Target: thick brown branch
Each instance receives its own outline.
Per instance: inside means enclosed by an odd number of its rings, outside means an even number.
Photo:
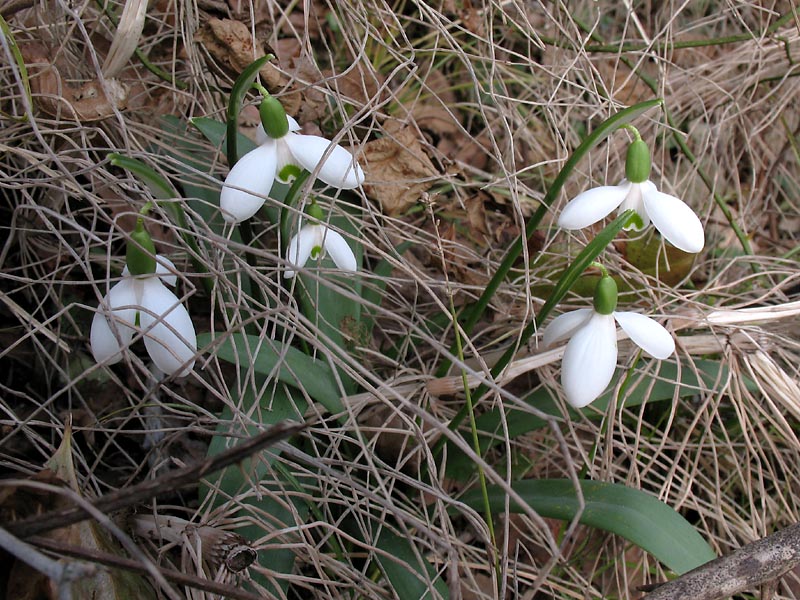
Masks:
[[[729,555],[718,558],[658,587],[652,592],[644,596],[645,600],[720,600],[774,581],[800,563],[800,524],[795,524],[769,536],[746,545]]]
[[[86,548],[68,545],[46,538],[33,537],[29,541],[40,548],[48,550],[64,556],[68,556],[112,567],[140,573],[148,574],[148,570],[143,565],[136,561],[128,558]],[[156,567],[163,577],[176,583],[211,593],[238,600],[262,600],[262,597],[227,584],[223,584],[196,576],[160,567]]]
[[[282,423],[273,426],[266,431],[245,441],[226,451],[191,465],[165,473],[157,478],[111,492],[94,500],[91,505],[105,514],[148,501],[165,493],[171,493],[183,487],[197,483],[202,477],[243,460],[269,446],[304,429],[308,424]],[[7,524],[5,529],[18,537],[25,538],[58,528],[64,527],[87,519],[89,515],[80,507],[72,507],[49,512]]]

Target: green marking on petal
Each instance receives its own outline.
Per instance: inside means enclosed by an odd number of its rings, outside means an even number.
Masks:
[[[320,246],[314,246],[312,249],[311,254],[311,258],[315,260],[319,259],[322,255],[324,249]]]
[[[279,171],[278,175],[278,179],[283,182],[288,182],[298,177],[301,173],[302,169],[295,165],[291,164],[287,164]]]

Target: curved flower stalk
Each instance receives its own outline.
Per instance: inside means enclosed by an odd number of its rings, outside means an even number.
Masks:
[[[569,338],[562,362],[561,380],[567,401],[575,408],[585,407],[601,395],[612,379],[617,363],[617,342],[616,323],[620,326],[633,342],[654,358],[664,360],[674,352],[675,346],[673,338],[664,327],[649,317],[635,312],[615,311],[617,299],[617,286],[613,279],[604,271],[594,293],[594,308],[580,309],[563,314],[552,321],[544,331],[544,345],[549,346],[559,341]]]
[[[122,360],[122,352],[128,348],[137,330],[143,331],[145,346],[156,367],[166,374],[184,376],[193,368],[197,346],[196,333],[188,312],[174,293],[163,284],[175,286],[177,278],[172,272],[175,268],[173,263],[164,257],[146,253],[129,242],[127,265],[123,271],[123,278],[111,288],[94,314],[90,335],[90,343],[92,354],[98,363],[114,364]],[[136,234],[143,232],[140,221],[132,237],[148,250],[152,243],[147,234],[137,239]]]
[[[641,220],[641,224],[633,227],[640,231],[652,223],[667,241],[679,249],[689,253],[699,253],[704,246],[704,233],[702,224],[691,208],[678,198],[659,191],[649,179],[651,165],[649,149],[635,131],[635,139],[629,146],[626,159],[626,177],[617,186],[602,186],[585,191],[570,201],[559,216],[558,225],[569,230],[581,229],[601,220],[616,208],[620,213],[628,209],[635,209]]]
[[[307,214],[317,222],[304,224],[291,239],[287,248],[286,259],[295,269],[285,269],[284,278],[292,278],[298,269],[302,268],[310,258],[320,259],[329,254],[338,268],[345,271],[357,271],[357,263],[355,255],[342,235],[320,223],[324,216],[318,205],[312,203],[307,210]]]
[[[263,205],[276,179],[285,183],[284,168],[290,165],[301,168],[313,173],[317,171],[317,177],[325,183],[340,189],[354,189],[364,181],[364,173],[350,152],[341,146],[335,146],[329,150],[331,142],[322,137],[295,133],[301,128],[294,119],[287,116],[279,102],[273,96],[266,96],[261,106],[262,124],[258,127],[257,138],[258,147],[244,155],[232,168],[224,182],[220,198],[220,203],[225,221],[237,223],[252,217]]]

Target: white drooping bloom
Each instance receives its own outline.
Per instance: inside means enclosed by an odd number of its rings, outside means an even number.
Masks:
[[[295,133],[301,128],[294,119],[287,116],[289,128],[286,134],[276,139],[267,135],[262,124],[258,126],[257,139],[258,147],[244,155],[232,168],[224,182],[220,198],[224,218],[229,222],[237,223],[252,217],[263,205],[275,180],[286,165],[294,165],[317,174],[317,178],[327,184],[340,189],[354,189],[364,181],[364,173],[350,152],[341,146],[331,147],[331,142],[322,137]]]
[[[284,278],[294,277],[296,270],[302,268],[310,258],[319,259],[329,254],[338,268],[347,271],[357,271],[357,265],[356,258],[343,236],[337,232],[321,224],[306,224],[291,239],[288,245],[286,259],[295,269],[285,269]]]
[[[664,327],[649,317],[635,312],[616,311],[617,295],[617,286],[612,278],[605,273],[595,288],[594,308],[580,309],[563,314],[553,320],[543,332],[543,345],[549,346],[559,341],[569,338],[562,361],[561,381],[567,401],[575,408],[585,407],[601,395],[612,379],[617,363],[617,335],[615,322],[619,324],[632,341],[654,358],[664,360],[675,351],[674,339]]]
[[[670,356],[675,350],[674,340],[664,327],[649,317],[638,313],[615,311],[611,314],[601,314],[590,308],[585,308],[563,314],[553,320],[544,332],[544,344],[548,346],[565,339],[569,339],[562,362],[561,381],[568,402],[575,408],[585,407],[602,394],[612,379],[617,363],[617,337],[615,320],[635,343],[651,356],[663,360]]]
[[[157,256],[156,272],[148,275],[132,276],[126,266],[122,279],[111,288],[103,300],[93,318],[90,336],[90,345],[93,356],[98,363],[113,364],[122,360],[122,353],[130,344],[135,333],[141,330],[147,351],[156,366],[166,374],[184,376],[193,368],[197,346],[196,333],[188,311],[176,296],[164,284],[175,286],[174,263],[161,256]]]
[[[702,224],[691,208],[678,198],[658,191],[655,185],[648,180],[640,183],[633,183],[624,178],[618,186],[602,186],[585,191],[570,201],[559,216],[558,226],[572,230],[584,228],[600,220],[617,208],[620,213],[629,209],[635,209],[642,221],[642,228],[647,227],[651,222],[667,241],[676,247],[688,253],[696,253],[703,249],[704,243],[704,233]]]

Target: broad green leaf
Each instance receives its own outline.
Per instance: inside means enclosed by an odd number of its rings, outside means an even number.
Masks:
[[[640,377],[634,376],[621,397],[626,408],[631,408],[646,402],[651,403],[673,399],[677,387],[678,397],[689,397],[714,386],[716,381],[727,379],[728,368],[716,360],[699,359],[694,361],[694,368],[682,367],[678,376],[678,365],[673,362],[659,361],[658,370],[650,376]],[[504,434],[500,410],[496,408],[479,415],[476,420],[481,450],[485,452],[498,443]],[[547,426],[547,421],[523,410],[508,408],[504,414],[509,438],[513,439],[527,433]],[[576,410],[567,406],[568,416],[573,419],[601,419],[616,394],[612,387],[586,408]],[[549,415],[561,416],[561,410],[553,391],[541,387],[526,397],[524,402]],[[463,481],[474,475],[476,469],[470,458],[462,453],[455,452],[448,455],[447,472],[448,477]]]
[[[295,496],[283,497],[286,502],[281,502],[266,492],[281,496],[281,490],[288,488],[278,472],[277,476],[270,466],[279,458],[279,451],[272,449],[225,469],[219,474],[201,482],[200,491],[201,500],[216,491],[211,505],[218,508],[230,498],[239,497],[236,517],[252,516],[252,519],[242,519],[243,525],[235,530],[253,543],[276,529],[291,529],[305,522],[308,516],[308,506]],[[213,456],[235,445],[237,440],[257,434],[265,427],[288,419],[301,420],[308,405],[301,393],[290,394],[290,388],[280,383],[267,387],[267,394],[257,399],[253,388],[260,389],[268,377],[256,374],[254,385],[248,385],[241,399],[241,411],[247,414],[252,423],[245,426],[239,418],[234,419],[233,408],[226,406],[219,418],[219,424],[209,446],[208,455]],[[258,564],[276,576],[268,579],[251,568],[249,575],[276,597],[284,597],[288,588],[288,577],[294,569],[295,554],[283,539],[271,541],[266,547],[258,547]],[[252,493],[257,484],[260,494]],[[290,542],[298,542],[300,538],[294,537]],[[292,502],[294,511],[285,503]],[[242,379],[248,377],[243,369]],[[285,534],[291,537],[297,533]]]
[[[579,504],[573,482],[569,480],[548,479],[544,480],[527,480],[514,483],[513,488],[527,504],[541,516],[569,521],[573,519],[580,513],[579,522],[585,525],[619,535],[652,555],[678,574],[682,574],[716,558],[714,551],[690,523],[672,508],[648,493],[618,484],[585,480],[579,482],[585,502],[584,510],[579,512]],[[497,487],[490,487],[488,491],[492,511],[501,512],[505,509],[506,493]],[[480,490],[472,490],[460,498],[464,503],[478,510],[482,510],[483,501]],[[511,502],[511,512],[520,512],[521,507]]]
[[[333,414],[342,413],[343,409],[336,381],[328,364],[313,358],[295,348],[267,338],[241,333],[234,333],[227,336],[214,350],[219,358],[240,367],[248,365],[256,372],[303,390],[312,398],[320,403]],[[198,346],[206,346],[214,340],[211,333],[198,334]]]
[[[392,590],[400,600],[424,600],[450,597],[446,582],[436,572],[432,565],[422,557],[422,565],[419,558],[415,553],[409,540],[392,533],[387,527],[383,527],[379,537],[375,543],[380,552],[375,553],[376,560],[391,585]]]
[[[189,123],[198,129],[208,140],[214,147],[221,148],[225,142],[227,134],[227,126],[224,122],[205,117],[195,117],[189,119]],[[238,151],[244,154],[256,148],[256,143],[237,131],[236,135]]]

